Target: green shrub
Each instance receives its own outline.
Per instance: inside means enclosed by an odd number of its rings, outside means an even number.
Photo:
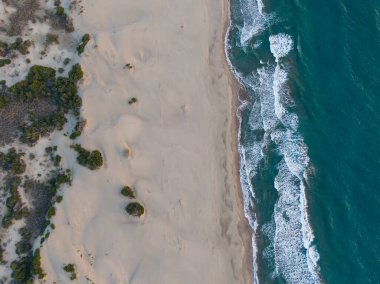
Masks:
[[[51,206],[48,210],[46,214],[46,219],[49,220],[54,216],[55,216],[56,212],[56,210],[54,206]]]
[[[86,46],[90,40],[90,35],[87,33],[82,37],[81,42],[78,46],[77,49],[78,55],[81,55],[83,53]]]
[[[75,265],[73,264],[68,264],[63,267],[64,271],[70,273],[70,280],[75,280],[77,278],[76,269]]]
[[[124,186],[121,190],[121,193],[122,195],[132,199],[136,198],[135,197],[135,195],[132,189],[128,186]]]
[[[43,279],[46,275],[43,270],[41,266],[41,261],[40,250],[41,249],[37,248],[34,253],[32,260],[31,267],[32,265],[32,273],[33,275],[37,275],[39,279]]]
[[[66,16],[66,14],[64,8],[61,6],[57,6],[56,9],[56,15],[61,17]]]
[[[139,217],[144,214],[145,210],[143,206],[138,202],[132,202],[127,205],[125,209],[127,213],[133,216]]]
[[[91,170],[95,170],[100,168],[103,164],[103,159],[101,154],[100,151],[96,150],[92,151],[89,151],[83,148],[78,144],[76,144],[71,146],[79,155],[78,154],[77,160],[79,164],[88,168]]]
[[[74,64],[68,74],[69,78],[70,79],[74,82],[76,83],[81,79],[83,78],[83,72],[80,65],[79,64]]]
[[[70,63],[71,59],[69,58],[65,58],[63,62],[64,65],[68,65]]]
[[[137,98],[133,97],[127,102],[130,104],[138,103],[136,102],[138,101]]]
[[[58,167],[59,166],[62,159],[63,158],[59,155],[56,155],[54,158],[54,166]]]
[[[8,65],[12,62],[11,61],[10,59],[0,59],[0,67],[2,67],[6,65]]]

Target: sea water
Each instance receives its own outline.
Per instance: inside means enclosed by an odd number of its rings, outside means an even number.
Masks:
[[[380,1],[359,0],[287,0],[230,0],[230,25],[226,38],[226,51],[231,70],[247,92],[239,97],[240,105],[237,113],[240,123],[238,135],[240,159],[240,175],[245,205],[245,213],[254,232],[252,240],[253,252],[253,274],[255,283],[380,283]]]

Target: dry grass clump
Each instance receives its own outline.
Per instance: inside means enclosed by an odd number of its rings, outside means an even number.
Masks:
[[[27,24],[29,20],[31,20],[37,11],[40,7],[40,3],[39,0],[13,0],[9,3],[16,8],[16,12],[11,15],[9,19],[9,25],[8,34],[11,36],[20,35]]]

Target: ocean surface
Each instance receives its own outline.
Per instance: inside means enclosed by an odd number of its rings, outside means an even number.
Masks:
[[[254,283],[380,283],[380,0],[230,0],[230,13],[231,25],[226,37],[226,53],[232,70],[247,92],[238,94],[241,105],[238,112],[240,123],[239,134],[240,172],[245,204],[245,213],[254,232],[252,240],[253,252],[253,265]]]

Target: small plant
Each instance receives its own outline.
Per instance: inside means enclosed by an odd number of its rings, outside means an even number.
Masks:
[[[124,186],[121,190],[121,194],[126,197],[133,199],[135,198],[135,195],[132,189],[128,186]]]
[[[125,209],[128,214],[132,216],[139,217],[144,214],[145,210],[143,206],[138,202],[132,202],[127,205]]]
[[[63,62],[63,63],[65,66],[69,64],[71,60],[70,58],[65,58]]]
[[[128,102],[130,105],[136,103],[137,103],[138,100],[136,99],[138,98],[132,97]]]
[[[90,40],[90,36],[88,33],[86,34],[82,37],[81,42],[78,46],[77,49],[78,55],[81,55],[83,53],[86,46]]]
[[[89,151],[83,148],[78,144],[76,144],[71,146],[79,155],[78,154],[77,160],[79,164],[88,168],[91,170],[95,170],[100,168],[103,164],[103,159],[101,154],[100,151],[96,150],[92,151]]]
[[[124,67],[124,69],[132,70],[133,69],[133,65],[129,63],[127,63]]]
[[[65,272],[70,273],[70,280],[74,280],[77,279],[76,268],[74,264],[68,264],[63,267],[63,268]]]
[[[59,166],[62,159],[63,158],[59,155],[56,155],[54,158],[54,166],[58,167]]]

